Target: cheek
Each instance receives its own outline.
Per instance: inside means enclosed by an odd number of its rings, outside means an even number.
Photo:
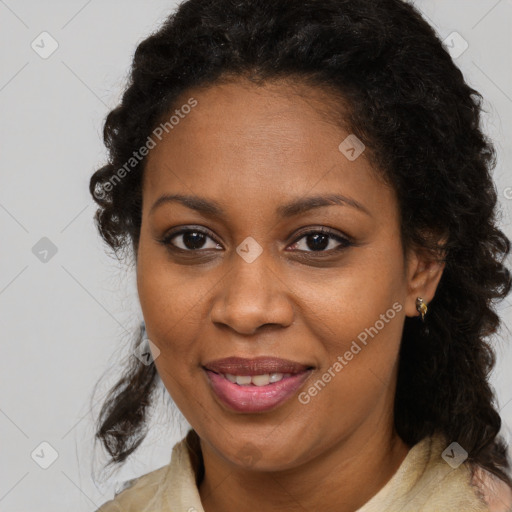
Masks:
[[[399,302],[391,303],[383,299],[380,304],[363,301],[356,307],[338,309],[337,322],[333,320],[327,333],[324,325],[321,329],[314,327],[313,336],[323,340],[321,366],[299,396],[299,401],[302,405],[300,416],[305,418],[319,430],[327,429],[326,436],[331,434],[329,425],[335,424],[337,432],[349,432],[371,415],[376,422],[386,412],[382,410],[383,404],[392,402],[403,321],[403,308]]]
[[[157,370],[165,386],[174,398],[184,384],[190,372],[182,362],[192,360],[192,348],[191,337],[196,337],[191,316],[199,299],[198,294],[190,291],[190,287],[183,286],[183,278],[179,273],[170,271],[170,265],[161,265],[156,258],[145,257],[141,250],[137,264],[137,287],[140,303],[146,326],[147,336],[158,348],[160,352],[155,360]]]
[[[154,362],[158,373],[165,387],[175,403],[187,420],[201,416],[204,406],[200,406],[204,399],[199,393],[198,379],[202,378],[197,355],[198,347],[197,339],[201,339],[201,322],[197,319],[201,312],[201,299],[205,295],[197,292],[194,287],[184,286],[184,280],[180,273],[167,271],[155,265],[147,266],[140,264],[137,282],[140,302],[146,325],[147,336],[158,348],[160,352]]]
[[[200,273],[191,266],[179,266],[171,262],[170,258],[164,248],[157,247],[154,242],[149,241],[142,234],[137,261],[137,290],[142,311],[147,325],[148,335],[152,335],[156,344],[165,344],[164,350],[171,346],[167,341],[173,339],[172,347],[180,348],[181,332],[187,330],[189,338],[194,335],[194,326],[200,327],[196,316],[200,314],[208,284],[200,277]]]
[[[396,368],[405,314],[404,307],[405,291],[399,257],[372,250],[358,253],[358,258],[348,262],[341,270],[315,282],[313,287],[305,276],[302,286],[298,281],[297,289],[307,289],[307,306],[302,313],[312,338],[322,341],[321,366],[315,379],[305,390],[304,402],[308,401],[316,407],[324,408],[337,417],[340,422],[359,416],[370,410],[389,388]]]
[[[199,405],[204,399],[199,393],[200,386],[197,380],[204,378],[200,369],[198,352],[205,326],[204,318],[207,313],[205,300],[208,290],[211,290],[219,279],[211,279],[210,272],[200,273],[192,267],[178,266],[170,262],[164,251],[151,248],[151,243],[145,245],[142,237],[137,262],[137,288],[141,307],[146,325],[147,336],[158,348],[160,352],[155,362],[158,373],[174,402],[188,419],[190,411],[203,409]]]
[[[388,340],[393,344],[400,339],[403,320],[403,311],[407,288],[403,279],[403,271],[400,258],[394,253],[379,251],[377,244],[367,249],[354,251],[350,257],[345,260],[343,265],[333,271],[321,273],[317,272],[313,280],[310,273],[288,277],[294,280],[293,288],[297,295],[297,307],[302,308],[297,315],[307,320],[314,338],[324,340],[326,350],[330,354],[341,354],[350,349],[351,341],[358,339],[362,342],[372,339],[374,334],[380,341],[376,345],[389,345]]]

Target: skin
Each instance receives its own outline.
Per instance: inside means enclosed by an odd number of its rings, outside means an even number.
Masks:
[[[206,472],[199,489],[205,512],[308,510],[347,512],[361,507],[387,483],[410,449],[394,431],[392,410],[396,383],[398,352],[405,316],[418,316],[414,302],[419,295],[429,304],[435,293],[444,266],[412,248],[404,259],[399,230],[398,208],[394,190],[384,185],[364,154],[350,162],[337,147],[350,134],[323,115],[331,100],[325,92],[303,85],[300,94],[292,93],[289,85],[279,82],[258,86],[240,80],[186,92],[178,106],[193,96],[199,104],[149,152],[144,176],[142,224],[137,252],[137,287],[149,339],[161,350],[154,363],[171,397],[200,437]],[[298,393],[305,391],[344,355],[360,332],[371,326],[397,302],[403,307],[307,405],[294,397],[272,411],[251,414],[234,412],[222,405],[211,390],[202,365],[214,359],[236,355],[244,357],[276,356],[316,367]],[[328,205],[284,219],[276,214],[276,208],[296,198],[337,192],[360,203],[368,213],[348,205]],[[176,202],[163,204],[151,212],[152,205],[164,193],[196,195],[218,202],[225,211],[225,217],[205,215]],[[186,227],[210,231],[194,249],[177,253],[159,242],[172,228]],[[314,240],[301,233],[323,227],[355,243],[335,252],[343,244],[331,237],[327,247],[315,251]],[[250,235],[264,250],[251,264],[238,255],[235,249]],[[178,235],[171,242],[185,250],[186,236]]]

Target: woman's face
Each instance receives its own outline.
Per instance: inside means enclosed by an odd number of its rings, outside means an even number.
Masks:
[[[430,301],[437,281],[427,289],[415,256],[405,265],[400,238],[397,201],[393,191],[380,181],[364,155],[347,132],[327,121],[320,111],[328,107],[318,90],[303,88],[308,98],[292,94],[285,84],[257,86],[238,82],[188,92],[180,105],[198,103],[192,108],[179,109],[171,129],[169,124],[148,156],[143,185],[143,214],[137,258],[137,285],[148,337],[160,350],[154,364],[174,401],[208,447],[235,465],[271,470],[290,468],[311,459],[353,435],[365,438],[390,428],[400,339],[405,315],[416,316],[414,300],[419,295]],[[211,362],[233,357],[259,360],[250,364],[216,366]],[[165,194],[191,197],[190,202],[171,200],[155,202]],[[264,357],[281,358],[298,364],[288,368],[275,361],[261,362]],[[190,231],[167,237],[167,246],[160,240],[184,228]],[[337,201],[320,200],[335,195],[341,198]],[[263,376],[248,380],[248,374]]]

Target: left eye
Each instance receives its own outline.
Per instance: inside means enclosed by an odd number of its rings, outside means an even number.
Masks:
[[[320,230],[315,230],[304,233],[301,236],[291,247],[298,248],[300,240],[304,239],[306,240],[305,244],[307,248],[311,249],[310,251],[303,249],[299,249],[305,252],[326,252],[340,250],[351,245],[350,241],[343,237],[324,229],[318,229]],[[339,245],[334,247],[329,247],[332,241],[337,241]],[[324,249],[329,248],[328,251]]]

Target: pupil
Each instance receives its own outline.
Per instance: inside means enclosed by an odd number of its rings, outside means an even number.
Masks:
[[[183,236],[183,240],[186,247],[190,249],[200,249],[204,242],[204,236],[202,233],[194,232],[188,232],[190,233],[185,233]],[[190,241],[190,243],[187,242]]]
[[[314,250],[320,250],[325,249],[328,245],[329,241],[329,237],[327,235],[323,234],[312,234],[314,235],[309,235],[307,238],[308,242],[307,244],[309,249]],[[308,241],[314,238],[314,241],[311,245]],[[318,239],[323,240],[319,243],[318,244]]]

